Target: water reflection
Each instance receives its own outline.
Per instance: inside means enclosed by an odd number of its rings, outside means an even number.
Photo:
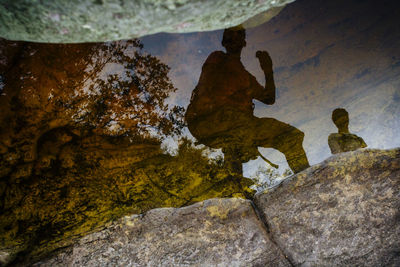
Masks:
[[[367,146],[363,139],[354,134],[349,133],[349,116],[347,111],[342,108],[337,108],[332,113],[332,120],[338,129],[338,133],[333,133],[329,135],[328,139],[328,143],[332,154],[334,154],[356,150],[360,148],[365,148]]]
[[[181,206],[213,197],[242,197],[251,191],[247,187],[252,181],[244,178],[233,180],[220,159],[210,161],[202,149],[193,148],[192,142],[182,137],[176,156],[165,154],[160,145],[166,136],[179,136],[184,125],[183,116],[184,110],[181,106],[168,104],[166,100],[176,89],[168,77],[169,67],[151,54],[143,52],[141,43],[137,40],[101,44],[55,45],[2,42],[2,51],[17,51],[8,53],[1,68],[4,85],[0,99],[0,210],[0,250],[5,249],[12,251],[10,258],[16,257],[16,261],[45,254],[76,237],[85,234],[108,221],[129,213],[140,213],[153,208],[167,206]]]
[[[302,145],[304,133],[292,126],[272,118],[258,118],[253,115],[254,107],[252,100],[256,99],[271,106],[275,101],[275,87],[272,66],[272,60],[266,51],[257,51],[256,55],[259,60],[261,68],[264,73],[266,82],[264,87],[257,82],[256,78],[247,71],[241,62],[241,51],[246,45],[244,28],[239,27],[224,30],[222,44],[226,49],[226,53],[219,51],[213,52],[207,59],[203,66],[201,75],[198,84],[192,93],[192,97],[186,113],[186,119],[189,129],[193,136],[197,138],[199,142],[213,148],[221,148],[224,154],[225,160],[233,171],[242,176],[242,163],[257,158],[260,154],[257,147],[268,147],[276,149],[284,154],[290,167],[294,172],[298,172],[310,166]]]
[[[100,44],[52,45],[0,41],[0,249],[11,248],[23,257],[41,254],[56,248],[67,239],[82,235],[108,221],[130,213],[138,213],[157,207],[185,205],[211,197],[251,197],[253,192],[247,189],[251,181],[242,177],[258,177],[266,182],[260,189],[273,185],[272,180],[291,175],[286,162],[296,172],[332,156],[328,142],[334,147],[332,152],[362,147],[364,142],[374,148],[390,148],[399,146],[400,117],[400,45],[399,16],[390,8],[373,1],[319,1],[306,0],[294,2],[268,23],[250,29],[235,31],[227,30],[223,42],[228,52],[220,52],[222,31],[178,35],[164,34],[143,38],[144,47],[136,40]],[[343,106],[351,116],[350,126],[346,115],[338,115],[337,129],[330,119],[333,110]],[[221,148],[226,156],[210,159],[209,148]],[[205,147],[193,146],[191,133]],[[176,140],[176,150],[166,154],[175,143],[165,140]],[[189,130],[183,125],[185,115]]]
[[[176,90],[168,76],[169,67],[161,62],[155,57],[141,51],[142,46],[138,40],[98,44],[64,45],[46,45],[19,43],[20,49],[10,61],[9,68],[4,74],[5,85],[1,99],[1,122],[0,129],[2,157],[2,176],[15,176],[15,169],[24,164],[28,172],[16,175],[18,179],[40,174],[42,169],[54,169],[57,175],[61,167],[74,165],[70,156],[65,156],[71,152],[65,148],[72,146],[79,147],[83,141],[109,136],[116,140],[125,140],[126,146],[156,137],[179,132],[183,125],[183,108],[178,106],[170,106],[165,103],[165,99]],[[97,147],[102,150],[103,145]]]

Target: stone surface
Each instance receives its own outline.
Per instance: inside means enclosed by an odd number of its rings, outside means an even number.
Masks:
[[[333,266],[398,266],[400,262],[400,174],[400,148],[390,150],[365,149],[335,155],[323,162],[285,180],[282,184],[268,192],[256,196],[255,205],[265,224],[258,217],[251,201],[242,199],[212,199],[181,208],[162,208],[150,210],[142,215],[129,215],[108,224],[104,228],[75,241],[74,245],[61,248],[35,264],[35,266],[178,266]],[[17,263],[21,265],[27,265],[33,261],[27,259]],[[0,255],[3,259],[7,257],[7,250],[3,250]]]
[[[42,42],[70,43],[83,42],[94,42],[127,39],[159,32],[183,32],[200,31],[221,29],[237,25],[260,13],[267,11],[268,9],[282,6],[294,0],[268,0],[264,1],[250,0],[231,0],[227,1],[199,0],[192,1],[186,0],[144,0],[140,1],[116,0],[107,1],[99,0],[80,0],[66,1],[62,0],[41,2],[26,0],[16,1],[0,0],[0,36],[10,40],[18,40]],[[255,21],[266,21],[258,17]],[[275,9],[271,14],[277,13]]]
[[[143,215],[137,215],[127,216],[117,221],[99,232],[89,235],[82,239],[75,245],[60,252],[56,256],[40,262],[33,266],[291,266],[279,250],[269,239],[263,224],[258,218],[249,200],[237,199],[211,199],[190,206],[178,209],[166,208],[152,210]]]
[[[261,194],[256,196],[256,203],[268,225],[270,233],[278,245],[295,266],[399,266],[400,262],[400,149],[388,150],[376,150],[368,149],[340,154],[333,156],[322,163],[314,166],[298,174],[287,180],[271,192]]]

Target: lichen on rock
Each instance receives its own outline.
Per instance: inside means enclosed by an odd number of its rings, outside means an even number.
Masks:
[[[103,230],[89,235],[83,238],[73,246],[62,250],[54,256],[34,264],[34,266],[76,266],[91,265],[116,266],[290,266],[289,262],[269,238],[265,228],[256,215],[249,200],[237,199],[210,199],[184,208],[175,209],[171,208],[154,209],[142,215],[127,216],[114,222]],[[223,210],[224,216],[216,216],[211,210]]]
[[[338,154],[286,180],[279,186],[268,193],[257,195],[255,202],[268,226],[271,234],[278,245],[289,258],[294,265],[311,266],[397,266],[400,262],[400,178],[400,149],[387,150],[364,149],[356,151]]]

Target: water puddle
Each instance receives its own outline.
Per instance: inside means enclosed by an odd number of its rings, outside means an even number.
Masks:
[[[255,192],[264,190],[286,177],[324,160],[334,154],[366,147],[386,149],[400,146],[400,39],[399,20],[394,11],[372,5],[370,1],[315,4],[311,1],[299,1],[289,5],[270,21],[255,27],[237,27],[219,31],[183,34],[158,34],[139,39],[102,43],[70,44],[43,44],[0,40],[0,152],[1,240],[3,248],[39,255],[57,247],[63,242],[86,233],[127,213],[140,213],[156,207],[181,206],[214,197],[251,197]]]

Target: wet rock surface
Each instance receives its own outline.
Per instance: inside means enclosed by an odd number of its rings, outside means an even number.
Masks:
[[[199,0],[194,1],[182,0],[174,0],[126,1],[114,0],[110,1],[94,0],[53,1],[44,3],[34,2],[28,0],[11,2],[1,0],[0,5],[0,36],[10,40],[17,40],[58,43],[101,42],[115,40],[128,39],[160,32],[187,32],[213,30],[234,26],[244,22],[256,15],[272,9],[271,13],[262,18],[258,17],[250,21],[250,26],[256,21],[262,22],[276,14],[276,9],[294,0],[270,0],[266,1],[246,0],[231,0],[227,1]]]
[[[272,191],[264,194],[258,195],[255,202],[267,223],[271,235],[293,264],[297,266],[399,266],[400,260],[400,149],[383,151],[371,149],[345,153],[337,155],[294,176]]]
[[[263,224],[258,218],[249,200],[237,199],[211,199],[190,206],[178,209],[169,208],[157,209],[152,210],[143,215],[127,216],[113,223],[102,231],[89,235],[82,239],[75,245],[61,252],[56,256],[38,263],[33,266],[159,266],[291,266],[279,250],[268,237]]]
[[[250,200],[238,199],[212,199],[182,208],[170,208],[154,209],[142,215],[130,215],[111,223],[102,230],[82,238],[72,246],[60,250],[48,258],[39,262],[34,266],[80,266],[84,265],[123,266],[158,266],[162,265],[191,266],[217,265],[232,266],[398,266],[400,259],[399,252],[400,229],[399,218],[400,202],[399,193],[400,149],[388,150],[365,149],[336,155],[323,162],[287,179],[279,186],[271,191],[255,196],[255,210]]]

